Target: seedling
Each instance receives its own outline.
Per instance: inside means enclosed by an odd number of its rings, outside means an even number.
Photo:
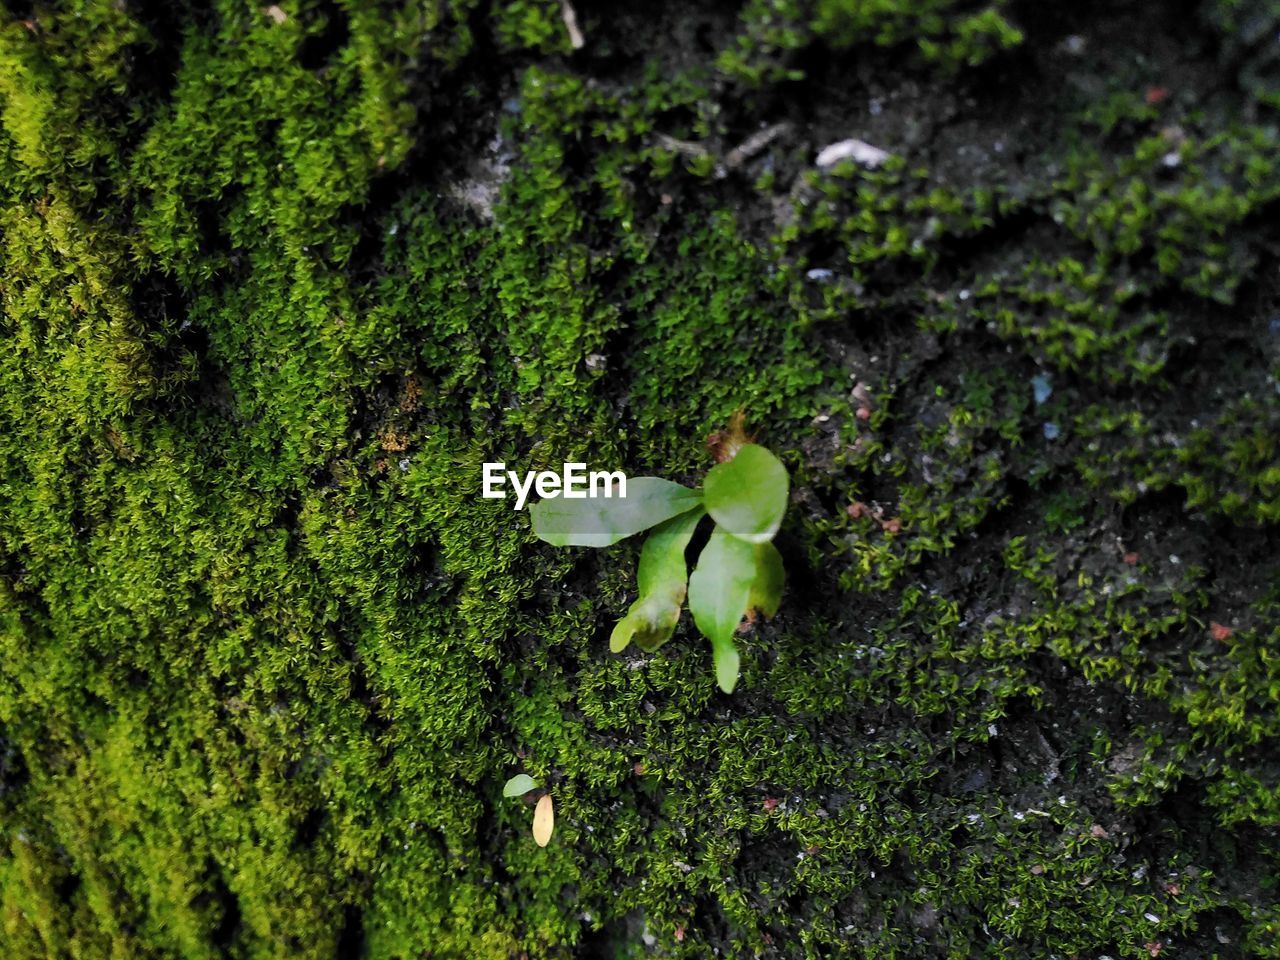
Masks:
[[[550,842],[554,827],[554,804],[551,796],[548,792],[540,798],[536,806],[532,826],[532,833],[537,846],[544,847]],[[532,790],[537,789],[539,783],[527,774],[518,774],[508,780],[503,789],[503,796],[507,798],[522,796]]]
[[[753,618],[757,611],[770,618],[778,609],[784,578],[782,559],[773,543],[787,505],[789,480],[786,468],[771,452],[743,437],[738,419],[718,443],[720,462],[707,473],[702,488],[692,489],[654,476],[630,479],[625,499],[601,500],[544,499],[530,507],[534,533],[554,546],[609,546],[633,534],[652,529],[642,548],[637,577],[639,596],[611,633],[610,648],[619,653],[632,642],[650,653],[670,639],[679,621],[686,595],[697,629],[711,642],[717,684],[728,694],[735,688],[740,666],[734,636],[744,617]],[[708,514],[716,524],[690,576],[685,553],[699,522]]]

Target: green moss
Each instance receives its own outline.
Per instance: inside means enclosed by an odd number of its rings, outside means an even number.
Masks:
[[[1280,510],[1273,228],[1277,188],[1274,11],[1262,4],[1207,2],[1186,31],[1168,8],[1061,18],[1067,48],[1010,4],[787,3],[576,11],[588,44],[572,52],[559,3],[307,3],[151,10],[107,1],[43,7],[0,25],[0,934],[11,957],[743,956],[1001,957],[1095,955],[1278,956],[1276,523]],[[738,409],[793,473],[795,497],[779,538],[792,583],[778,617],[740,636],[744,677],[732,698],[715,691],[704,642],[684,628],[655,656],[609,655],[606,634],[633,596],[634,545],[600,558],[538,546],[521,515],[477,496],[481,461],[541,466],[573,458],[691,482],[708,468],[705,437]],[[527,804],[500,795],[518,769],[534,774],[556,798],[556,839],[536,848]],[[816,151],[849,135],[890,151],[883,165],[814,169]],[[756,131],[790,124],[756,152],[741,149]],[[1119,41],[1140,34],[1154,40],[1142,63]]]

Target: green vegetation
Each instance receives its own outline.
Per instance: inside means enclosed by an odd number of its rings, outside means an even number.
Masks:
[[[687,592],[692,615],[700,630],[711,642],[717,681],[723,691],[731,694],[738,680],[740,660],[734,640],[745,616],[753,621],[756,611],[770,618],[777,612],[784,583],[783,561],[773,542],[787,507],[788,471],[773,454],[746,439],[739,414],[718,445],[719,463],[708,472],[702,489],[692,490],[659,478],[642,477],[629,481],[625,498],[547,498],[531,506],[534,533],[552,545],[608,546],[645,529],[655,528],[642,547],[637,576],[639,596],[612,631],[609,649],[623,653],[633,640],[644,652],[654,652],[670,639],[678,624]],[[701,518],[709,515],[716,524],[690,575],[685,555]]]
[[[277,5],[11,0],[0,20],[0,940],[5,958],[280,958],[857,957],[1280,957],[1280,279],[1280,10],[1269,0],[1077,6],[947,0],[750,0],[737,4],[574,4],[585,44],[574,50],[558,0],[285,0]],[[607,552],[551,549],[510,508],[480,497],[480,464],[590,462],[691,486],[705,466],[703,435],[746,408],[790,474],[790,504],[773,541],[790,577],[778,615],[732,637],[742,674],[728,697],[705,668],[698,610],[656,651],[605,652],[604,639],[635,598],[630,541]],[[554,798],[555,842],[539,848],[524,804],[502,796],[513,770]],[[853,137],[885,152],[881,162],[815,163],[823,147]],[[673,595],[677,523],[642,594]],[[713,636],[746,608],[711,611]]]

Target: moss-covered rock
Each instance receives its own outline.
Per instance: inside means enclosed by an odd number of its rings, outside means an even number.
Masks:
[[[574,3],[575,40],[560,0],[156,4],[10,2],[0,29],[0,936],[6,958],[974,957],[1280,957],[1280,233],[1280,7],[1270,0],[1052,8],[1009,0],[764,0],[708,5]],[[633,598],[636,547],[555,551],[533,540],[525,516],[479,495],[483,460],[542,467],[572,459],[693,482],[710,463],[704,439],[738,410],[793,471],[793,503],[778,541],[791,577],[781,613],[742,636],[743,677],[732,697],[716,691],[707,646],[687,622],[656,655],[609,654],[607,633]],[[555,797],[557,832],[544,850],[529,836],[531,802],[501,797],[515,772],[533,774]],[[820,150],[850,137],[875,148],[819,168]]]

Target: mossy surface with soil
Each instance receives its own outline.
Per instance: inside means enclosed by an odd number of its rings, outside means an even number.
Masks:
[[[559,0],[285,0],[279,4],[6,1],[0,21],[0,953],[7,958],[940,958],[1280,958],[1280,5],[1273,0],[1057,5],[1001,0],[752,0],[701,4],[573,2],[584,45],[574,49]],[[733,696],[716,690],[708,647],[688,620],[656,655],[609,653],[607,635],[634,596],[637,546],[557,551],[533,539],[526,515],[479,496],[482,461],[543,469],[570,460],[695,483],[710,463],[704,440],[738,411],[792,470],[793,501],[778,540],[790,577],[780,614],[739,637],[744,673]],[[557,830],[544,850],[530,836],[531,803],[501,797],[507,777],[532,774],[554,794]],[[852,136],[888,153],[880,163],[815,164],[821,148]]]

